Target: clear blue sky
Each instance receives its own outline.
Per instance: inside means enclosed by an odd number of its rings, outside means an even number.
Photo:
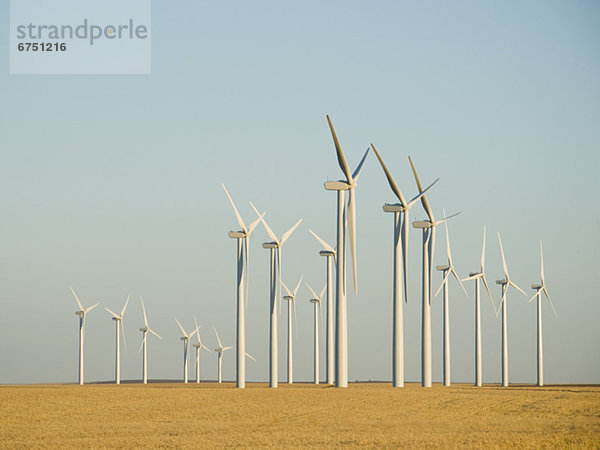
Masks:
[[[600,382],[600,304],[595,286],[598,253],[600,141],[600,8],[594,1],[424,2],[173,2],[152,2],[152,74],[143,76],[10,76],[7,32],[0,45],[0,212],[0,383],[76,381],[77,320],[69,285],[73,285],[83,302],[119,310],[128,294],[133,297],[125,317],[127,350],[122,359],[122,378],[140,378],[140,294],[144,296],[151,325],[165,339],[149,341],[150,378],[181,377],[181,344],[174,316],[190,328],[197,313],[204,339],[214,348],[213,324],[218,327],[224,345],[234,345],[235,245],[225,234],[238,225],[219,183],[224,181],[247,221],[255,217],[246,201],[253,200],[279,234],[301,217],[305,220],[284,250],[284,282],[293,285],[301,273],[316,288],[323,284],[324,264],[308,228],[334,241],[335,195],[322,189],[324,180],[342,178],[324,116],[330,113],[350,165],[354,167],[370,142],[376,144],[406,197],[417,193],[406,157],[411,154],[425,184],[441,177],[429,198],[435,213],[463,211],[450,225],[454,262],[461,275],[478,269],[482,227],[488,225],[488,277],[493,281],[502,275],[496,232],[501,231],[511,276],[524,290],[539,279],[539,239],[544,241],[547,284],[560,317],[556,319],[544,303],[546,383]],[[358,189],[359,296],[349,295],[349,379],[391,380],[391,273],[392,217],[381,210],[382,203],[395,201],[373,154],[365,165]],[[247,319],[247,349],[259,362],[248,362],[248,379],[266,381],[268,364],[268,253],[258,245],[267,235],[259,228],[251,249],[251,280]],[[513,382],[535,382],[535,306],[514,291],[508,296],[510,377]],[[453,380],[473,381],[473,285],[468,300],[454,284],[451,289]],[[420,235],[410,233],[409,302],[405,309],[406,378],[417,381],[420,376]],[[114,329],[107,313],[100,307],[89,315],[85,350],[87,380],[110,380],[113,376]],[[295,348],[295,379],[312,378],[311,308],[304,288],[298,298],[298,337]],[[500,322],[483,298],[484,382],[500,380]],[[441,298],[433,300],[434,382],[441,379]],[[203,355],[202,377],[215,378],[216,355]],[[280,315],[280,375],[285,377],[284,314]],[[234,352],[224,355],[224,378],[234,379]],[[8,30],[8,2],[2,2],[0,25]],[[444,241],[439,238],[435,264],[445,261]],[[419,206],[412,217],[425,217]],[[493,284],[497,302],[501,289]],[[434,290],[441,280],[435,273]]]

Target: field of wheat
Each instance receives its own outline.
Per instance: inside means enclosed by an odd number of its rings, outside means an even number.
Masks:
[[[245,390],[239,390],[229,383],[174,384],[158,383],[149,385],[127,384],[0,386],[0,440],[3,448],[22,447],[34,448],[49,447],[266,447],[343,446],[444,447],[565,447],[600,448],[600,386],[513,386],[507,389],[491,386],[476,388],[469,385],[457,385],[447,388],[437,385],[427,390],[414,383],[402,389],[393,389],[388,383],[355,383],[344,389],[305,384],[281,385],[277,390],[268,389],[265,384],[249,384]]]

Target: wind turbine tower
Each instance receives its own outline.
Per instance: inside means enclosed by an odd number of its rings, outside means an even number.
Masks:
[[[126,342],[125,338],[124,329],[123,318],[130,298],[129,294],[120,315],[115,313],[107,308],[103,308],[113,316],[111,319],[115,321],[116,329],[116,340],[115,363],[115,383],[120,385],[120,345],[119,328],[121,328],[124,343],[125,351],[126,349]]]
[[[192,336],[196,333],[198,329],[194,330],[190,335],[184,329],[178,320],[175,317],[175,320],[181,331],[183,335],[180,339],[182,340],[184,345],[183,368],[183,382],[188,384],[188,353],[189,341]]]
[[[143,384],[147,384],[147,333],[149,332],[153,334],[160,339],[163,339],[157,333],[150,328],[148,322],[145,308],[142,296],[140,297],[143,311],[144,321],[145,326],[138,330],[143,332],[143,338],[140,350],[143,350],[143,371],[142,376],[143,380]]]
[[[292,293],[282,281],[281,283],[288,295],[287,295],[282,298],[288,302],[288,331],[287,350],[288,354],[287,363],[287,380],[288,384],[293,384],[293,354],[292,331],[292,303],[293,307],[294,318],[296,318],[296,307],[295,300],[298,290],[304,276],[301,276],[293,292]],[[297,330],[297,323],[296,328]]]
[[[79,317],[79,372],[78,381],[80,385],[84,385],[84,356],[83,351],[86,314],[98,306],[98,303],[86,309],[82,305],[75,292],[71,286],[70,289],[74,296],[78,306],[79,310],[74,313]]]
[[[314,297],[309,300],[314,306],[314,380],[314,384],[319,384],[319,316],[317,310],[317,305],[319,311],[322,315],[321,303],[321,299],[326,288],[327,284],[326,283],[318,296],[309,284],[305,282],[306,285]]]
[[[196,379],[196,383],[200,383],[200,350],[204,349],[209,352],[212,352],[203,344],[199,335],[199,327],[195,316],[194,315],[194,320],[196,327],[196,331],[197,343],[192,344],[195,348],[195,359]]]

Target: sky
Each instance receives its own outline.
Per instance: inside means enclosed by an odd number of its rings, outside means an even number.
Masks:
[[[530,284],[539,282],[539,241],[543,240],[546,282],[559,318],[543,303],[545,383],[600,383],[600,304],[595,283],[599,250],[600,84],[600,5],[594,1],[420,2],[394,1],[256,2],[152,2],[152,74],[143,75],[9,75],[9,36],[0,39],[0,256],[0,383],[76,382],[78,323],[71,285],[86,306],[101,302],[88,316],[85,343],[85,380],[106,382],[114,377],[114,324],[104,307],[120,311],[128,295],[132,296],[124,319],[127,348],[122,354],[121,379],[141,378],[141,295],[152,326],[164,339],[148,338],[149,378],[176,379],[182,376],[182,346],[175,318],[191,330],[195,313],[201,326],[201,337],[211,349],[217,346],[212,327],[216,325],[224,345],[235,344],[235,244],[226,233],[239,228],[220,183],[224,181],[246,222],[256,217],[247,201],[253,201],[278,235],[303,218],[302,224],[284,246],[283,282],[294,286],[301,274],[318,291],[324,283],[325,265],[309,227],[333,245],[335,239],[336,195],[323,189],[323,181],[342,179],[325,116],[330,114],[350,166],[355,167],[369,144],[374,142],[406,198],[418,193],[407,160],[411,155],[424,185],[441,178],[428,197],[435,214],[462,212],[448,223],[454,264],[461,277],[479,269],[483,225],[487,226],[487,275],[497,304],[501,289],[493,281],[503,277],[497,234],[501,233],[511,279],[533,296]],[[391,380],[392,286],[392,215],[382,212],[382,204],[396,201],[373,154],[367,158],[357,189],[358,295],[348,295],[349,380]],[[259,244],[269,238],[259,227],[250,244],[251,269],[247,315],[247,350],[258,360],[247,362],[248,381],[268,380],[269,254]],[[510,382],[533,383],[536,378],[536,307],[515,290],[507,297]],[[450,283],[452,378],[456,383],[474,381],[474,286],[467,283],[468,299],[456,283]],[[404,312],[406,381],[420,381],[421,235],[410,229],[408,299]],[[308,290],[302,286],[297,299],[297,333],[294,345],[294,380],[312,380],[312,307]],[[483,377],[485,383],[501,381],[501,324],[486,296],[482,298]],[[433,380],[442,378],[442,295],[432,299]],[[279,315],[279,375],[285,380],[286,315]],[[201,362],[201,378],[216,378],[217,354],[204,353]],[[234,380],[235,353],[224,354],[224,379]],[[435,265],[446,261],[443,233],[438,234]],[[9,1],[0,10],[2,29],[9,29]],[[415,220],[426,218],[419,204],[411,214]],[[438,271],[433,278],[434,293],[442,279]]]

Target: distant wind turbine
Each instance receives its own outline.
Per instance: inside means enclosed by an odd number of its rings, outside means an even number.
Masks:
[[[303,276],[301,276],[293,292],[289,290],[283,281],[281,283],[287,293],[288,294],[282,298],[288,301],[288,333],[287,350],[288,354],[287,363],[287,380],[288,384],[293,384],[293,357],[292,334],[292,302],[293,304],[294,319],[296,319],[296,308],[295,299],[303,278]],[[296,324],[296,331],[297,329],[297,322]]]
[[[244,297],[245,297],[247,306],[249,270],[249,243],[250,237],[253,231],[258,224],[264,213],[247,227],[245,224],[223,182],[222,186],[232,206],[241,231],[233,231],[229,232],[228,236],[233,239],[237,239],[237,278],[236,341],[236,388],[244,388],[246,379],[245,370],[245,310]]]
[[[313,295],[313,297],[309,300],[314,306],[314,376],[313,380],[314,384],[319,384],[319,315],[317,311],[317,306],[318,304],[318,309],[322,316],[321,300],[327,286],[327,284],[324,285],[319,295],[316,294],[316,293],[309,284],[305,282],[305,284]]]
[[[86,320],[86,314],[98,306],[99,303],[87,308],[88,309],[84,308],[75,292],[71,286],[70,289],[74,296],[78,306],[79,310],[74,313],[79,317],[79,372],[78,381],[80,385],[84,385],[84,354],[83,350],[84,344],[85,324]]]
[[[211,352],[211,350],[202,343],[199,333],[200,326],[198,324],[195,315],[194,320],[196,327],[196,331],[195,331],[197,339],[197,343],[193,344],[196,350],[195,355],[196,382],[196,383],[200,383],[200,353],[201,349],[205,349],[206,351]]]
[[[394,241],[393,264],[394,271],[393,278],[393,327],[392,350],[392,387],[404,387],[404,347],[402,293],[402,279],[404,283],[404,294],[405,302],[408,302],[407,279],[407,264],[409,223],[409,214],[412,207],[439,179],[435,180],[431,185],[408,202],[405,199],[380,155],[372,143],[372,148],[376,155],[392,190],[400,202],[395,204],[385,204],[383,208],[384,212],[394,212],[394,232],[393,237]],[[400,276],[403,271],[403,278]]]
[[[269,387],[274,388],[278,387],[278,344],[277,339],[278,335],[277,322],[277,298],[281,296],[281,288],[277,285],[281,286],[281,262],[282,258],[281,254],[283,245],[299,225],[303,219],[299,219],[294,226],[293,226],[283,234],[280,241],[273,232],[262,215],[258,211],[251,201],[250,204],[259,218],[272,241],[262,243],[263,248],[270,250],[270,335],[269,358]]]
[[[140,350],[140,352],[143,348],[143,384],[147,384],[147,333],[149,332],[153,334],[161,340],[163,338],[150,328],[148,322],[145,308],[142,296],[140,298],[143,311],[144,321],[145,327],[138,330],[143,332],[143,338]]]
[[[217,354],[218,362],[218,383],[222,383],[222,359],[224,351],[228,350],[232,348],[231,346],[224,347],[222,344],[217,331],[215,327],[213,326],[217,339],[219,347],[214,349]]]
[[[445,222],[446,240],[446,245],[448,264],[437,266],[436,269],[443,272],[443,281],[435,295],[436,297],[442,289],[444,290],[443,299],[443,342],[444,346],[443,355],[444,362],[443,369],[443,380],[444,386],[451,386],[450,365],[450,358],[449,305],[449,298],[448,287],[449,275],[452,274],[462,288],[467,298],[468,294],[456,272],[452,260],[447,222]]]
[[[322,256],[326,257],[326,287],[327,291],[326,312],[326,384],[334,384],[334,318],[333,295],[332,260],[335,260],[336,250],[315,233],[309,229],[309,231],[321,244],[324,248],[318,253]],[[319,302],[319,308],[321,307]]]
[[[328,181],[323,184],[327,191],[337,191],[337,240],[336,289],[336,341],[335,387],[348,387],[348,348],[346,280],[345,235],[347,224],[353,271],[354,293],[358,294],[357,279],[356,231],[356,208],[355,189],[364,163],[369,151],[368,147],[353,174],[351,172],[329,116],[327,114],[327,119],[337,155],[338,163],[347,180]],[[346,208],[345,201],[345,191],[349,191],[349,200]]]
[[[510,285],[526,296],[528,295],[510,279],[504,254],[500,234],[498,232],[498,238],[500,246],[504,273],[505,278],[500,280],[496,280],[496,284],[501,285],[502,291],[502,297],[499,306],[502,310],[502,386],[506,388],[509,384],[508,373],[508,348],[507,325],[506,293]],[[496,314],[498,317],[499,310],[497,310]]]
[[[531,286],[536,292],[529,302],[533,301],[533,299],[537,299],[537,376],[537,386],[544,386],[543,367],[543,353],[542,330],[542,292],[544,293],[551,307],[556,318],[558,317],[555,309],[548,292],[546,285],[544,274],[543,253],[542,242],[540,241],[541,283],[539,284],[532,284]]]
[[[431,342],[431,282],[435,245],[436,227],[459,214],[457,213],[437,221],[434,219],[433,212],[425,194],[421,198],[422,205],[428,216],[429,220],[413,222],[413,227],[418,228],[423,230],[423,265],[422,272],[423,276],[422,297],[422,351],[421,355],[422,367],[422,378],[421,382],[423,387],[431,387],[432,383],[432,365]],[[418,189],[421,194],[424,191],[411,158],[409,156],[409,160]]]
[[[495,312],[497,310],[489,288],[485,275],[485,257],[486,235],[486,228],[484,225],[483,234],[483,240],[481,256],[480,272],[471,272],[468,278],[463,279],[462,281],[466,281],[475,280],[475,386],[482,387],[482,358],[481,335],[480,292],[480,286],[479,281],[482,280]]]
[[[195,329],[192,333],[188,334],[177,319],[175,317],[175,320],[183,335],[180,339],[182,340],[184,345],[183,368],[183,382],[188,384],[188,355],[189,341],[198,330],[199,329]]]
[[[124,307],[119,315],[115,313],[109,309],[105,307],[104,309],[111,314],[116,326],[116,341],[115,364],[115,383],[120,385],[120,347],[119,326],[120,326],[122,333],[124,343],[124,347],[126,351],[126,342],[125,338],[124,329],[123,319],[130,297],[128,294]]]

